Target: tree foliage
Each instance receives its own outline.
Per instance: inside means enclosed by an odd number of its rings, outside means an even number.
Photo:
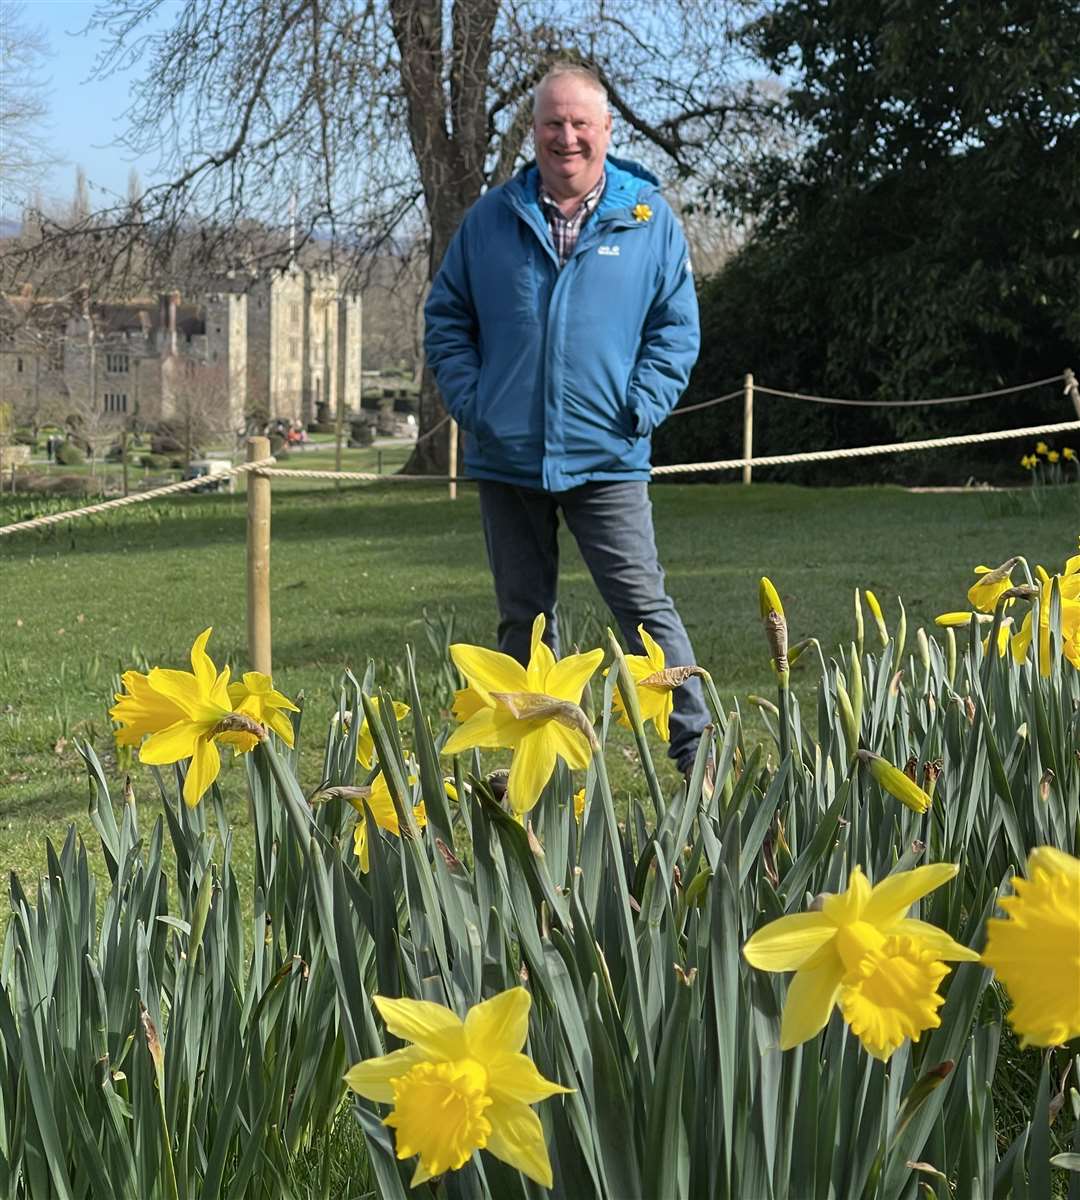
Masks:
[[[761,154],[716,185],[715,196],[756,224],[752,242],[704,289],[706,348],[695,385],[699,397],[736,386],[747,369],[772,386],[820,394],[895,400],[974,392],[1050,375],[1075,362],[1080,344],[1080,312],[1076,292],[1080,251],[1080,10],[1072,0],[1020,5],[1006,0],[974,5],[952,0],[788,0],[750,27],[746,37],[765,66],[792,82],[773,112],[803,148],[798,155]],[[801,409],[776,404],[777,423],[813,446],[939,431],[1027,423],[1017,415],[1068,419],[1059,389],[1018,403],[878,411]],[[679,458],[683,438],[695,445],[705,424],[688,417],[670,430],[664,452]]]

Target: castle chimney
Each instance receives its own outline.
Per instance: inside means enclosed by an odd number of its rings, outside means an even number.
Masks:
[[[179,291],[174,291],[167,293],[162,293],[159,297],[159,328],[160,350],[163,357],[177,353],[177,308],[180,298]]]

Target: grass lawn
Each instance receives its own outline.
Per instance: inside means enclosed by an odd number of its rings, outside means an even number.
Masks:
[[[192,640],[207,624],[214,627],[211,656],[245,670],[245,508],[243,495],[221,493],[148,505],[0,541],[0,867],[32,878],[42,868],[44,836],[60,839],[72,819],[85,831],[86,782],[73,740],[89,738],[109,771],[117,773],[107,714],[114,675],[127,667],[184,666]],[[756,483],[744,486],[664,485],[654,489],[656,525],[668,579],[703,664],[712,671],[724,698],[771,692],[767,652],[757,613],[757,580],[763,572],[774,578],[787,610],[793,641],[814,634],[828,653],[852,636],[852,590],[873,588],[893,625],[900,593],[908,611],[909,640],[941,610],[964,607],[972,567],[1019,553],[1055,569],[1076,549],[1080,520],[1080,489],[1063,487],[1049,504],[1024,493],[912,494],[896,488],[818,489]],[[455,616],[455,639],[493,644],[495,613],[473,489],[464,484],[454,504],[440,485],[392,484],[343,488],[279,481],[273,511],[272,598],[275,685],[291,695],[304,691],[307,708],[304,784],[318,783],[323,733],[345,667],[361,673],[372,658],[381,683],[399,692],[405,644],[414,645],[427,678],[434,678],[435,653],[428,642],[423,615]],[[608,620],[570,538],[565,543],[562,604],[582,640],[589,640]],[[226,758],[223,782],[243,842],[242,771]],[[28,515],[26,502],[4,496],[0,524]],[[298,466],[332,465],[333,449],[291,456]],[[155,785],[136,763],[133,775],[137,797],[151,799]],[[807,696],[815,683],[811,666],[799,686]]]

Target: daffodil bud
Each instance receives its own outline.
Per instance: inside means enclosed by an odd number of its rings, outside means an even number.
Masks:
[[[900,615],[897,626],[895,641],[895,653],[894,660],[897,665],[901,664],[903,660],[903,655],[906,643],[907,629],[907,624],[906,611],[902,601],[898,596],[898,602],[900,609]]]
[[[882,648],[887,647],[889,640],[889,635],[881,607],[873,591],[867,589],[864,594],[866,602],[875,623]]]
[[[929,642],[924,628],[920,626],[917,631],[916,636],[917,649],[920,663],[924,671],[928,673],[930,669],[930,655]]]
[[[861,729],[863,712],[864,690],[863,678],[860,658],[853,644],[849,649],[850,673],[850,681],[851,685],[850,696],[855,721],[857,729]]]
[[[854,759],[858,749],[859,735],[859,726],[856,720],[849,695],[843,683],[838,677],[835,688],[842,729],[847,747],[849,758]]]
[[[957,656],[957,646],[955,634],[952,628],[946,628],[946,656],[947,678],[950,687],[953,686],[956,674]]]
[[[860,760],[869,767],[872,776],[881,788],[914,812],[921,814],[926,812],[931,803],[931,797],[901,770],[882,757],[866,750],[858,750],[857,755]]]
[[[762,577],[759,586],[759,607],[762,620],[766,619],[770,611],[776,612],[783,618],[785,614],[780,598],[772,582],[766,577]]]
[[[860,656],[862,652],[864,644],[864,628],[860,590],[856,588],[854,594],[855,634],[855,640]]]

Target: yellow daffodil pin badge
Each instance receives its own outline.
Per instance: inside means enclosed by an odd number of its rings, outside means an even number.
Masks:
[[[632,209],[632,214],[637,221],[642,222],[646,222],[652,218],[653,211],[649,205],[643,203],[639,203]]]

